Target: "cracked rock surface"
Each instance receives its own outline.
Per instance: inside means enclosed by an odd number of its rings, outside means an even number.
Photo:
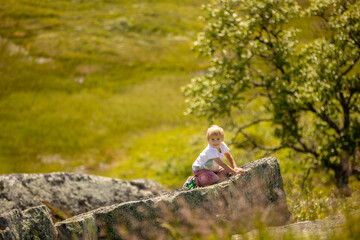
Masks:
[[[1,214],[13,209],[24,210],[28,208],[41,205],[57,209],[63,212],[67,217],[80,214],[97,208],[123,202],[133,201],[155,196],[165,192],[165,189],[158,184],[150,180],[144,179],[140,179],[129,181],[92,175],[59,172],[47,174],[22,174],[0,175],[0,214]]]

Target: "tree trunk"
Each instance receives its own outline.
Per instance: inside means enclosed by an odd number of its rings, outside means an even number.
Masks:
[[[346,173],[346,172],[342,170],[341,166],[339,164],[339,166],[335,171],[335,182],[338,189],[338,193],[341,195],[347,196],[351,196],[351,190],[348,184],[349,180],[349,177]]]
[[[337,188],[338,188],[339,194],[347,196],[351,196],[351,190],[348,184],[349,182],[349,177],[351,176],[352,172],[351,156],[345,151],[342,151],[340,155],[340,164],[336,166],[335,170],[334,168],[335,174],[335,180]]]

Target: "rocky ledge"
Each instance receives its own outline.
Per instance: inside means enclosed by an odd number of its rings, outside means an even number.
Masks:
[[[102,207],[115,204],[142,199],[158,195],[166,191],[160,185],[150,180],[144,179],[139,179],[130,181],[83,174],[58,172],[47,174],[18,174],[4,175],[0,176],[0,214],[13,209],[21,210],[25,210],[31,207],[42,205],[48,207],[52,214],[55,220],[63,220],[69,217]]]
[[[283,225],[291,221],[291,216],[286,204],[286,198],[283,188],[283,183],[278,162],[275,158],[265,158],[241,166],[247,171],[244,176],[237,175],[227,181],[207,187],[190,190],[182,189],[165,193],[159,196],[146,198],[142,200],[130,201],[103,207],[81,214],[53,224],[47,208],[43,207],[34,208],[20,212],[16,210],[2,214],[0,218],[0,239],[31,239],[35,238],[46,239],[157,239],[166,238],[170,236],[179,237],[194,233],[199,236],[197,231],[210,231],[216,225],[220,231],[222,227],[228,227],[233,224],[244,229],[250,229],[254,227],[254,223],[259,220],[270,225]],[[44,223],[39,226],[40,216],[42,214]]]

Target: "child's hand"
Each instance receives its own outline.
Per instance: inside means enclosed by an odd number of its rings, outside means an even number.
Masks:
[[[245,172],[243,168],[236,168],[234,169],[236,173],[237,174],[241,174],[243,177],[245,174]]]

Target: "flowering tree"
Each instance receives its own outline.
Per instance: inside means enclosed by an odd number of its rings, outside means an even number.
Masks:
[[[349,177],[354,174],[359,175],[358,171],[360,144],[360,102],[359,98],[360,88],[359,60],[360,56],[360,3],[355,0],[313,0],[306,9],[302,9],[295,0],[218,0],[204,7],[207,13],[205,18],[206,26],[198,35],[195,47],[198,51],[211,59],[211,65],[205,75],[193,79],[183,90],[186,97],[189,112],[208,117],[212,119],[221,113],[229,116],[242,110],[249,102],[259,99],[267,111],[245,125],[236,125],[237,136],[233,140],[244,139],[236,144],[240,147],[250,143],[255,147],[269,151],[274,151],[285,148],[290,148],[302,153],[311,154],[317,165],[334,171],[336,186],[345,193],[350,194],[348,185]],[[290,21],[306,16],[320,20],[327,29],[323,36],[306,43],[298,41],[299,30],[291,27]],[[281,140],[279,146],[271,147],[259,143],[247,133],[247,128],[263,122],[268,122],[272,124],[276,136]]]

